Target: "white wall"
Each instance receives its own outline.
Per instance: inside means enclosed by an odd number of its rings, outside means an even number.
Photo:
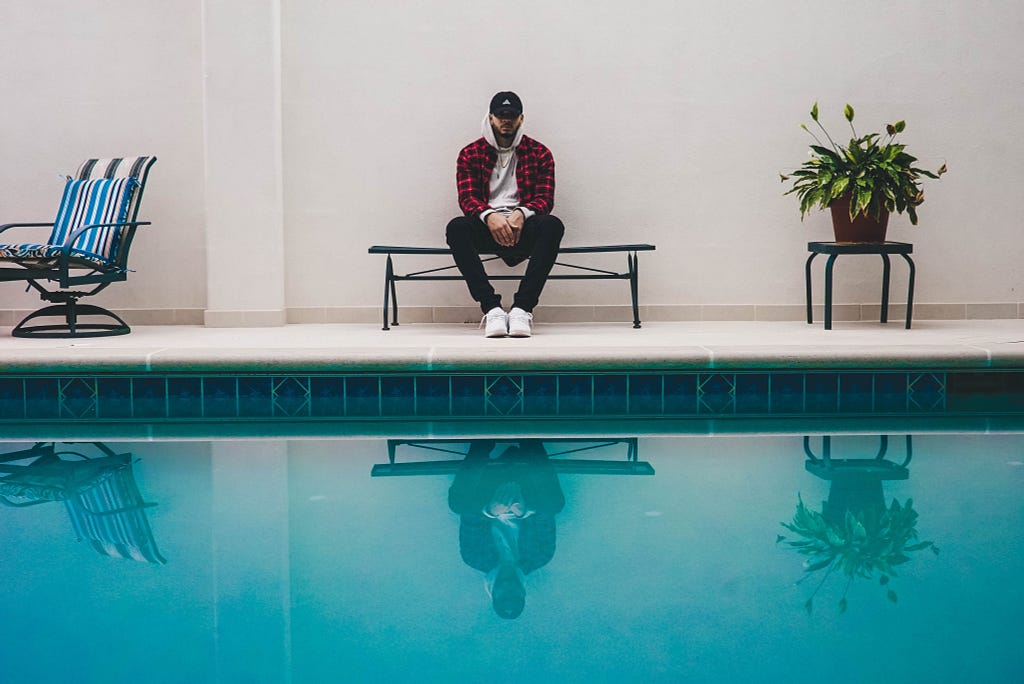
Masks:
[[[285,303],[295,320],[375,318],[382,284],[382,260],[365,254],[369,244],[443,245],[443,226],[456,212],[453,163],[459,147],[478,136],[480,119],[493,91],[512,88],[524,98],[528,131],[553,149],[559,173],[555,212],[567,223],[566,244],[650,241],[659,251],[642,256],[642,299],[669,316],[689,316],[701,306],[747,317],[758,304],[798,319],[803,295],[802,268],[807,240],[831,239],[826,215],[814,214],[801,225],[794,197],[783,197],[777,174],[804,160],[808,138],[799,128],[814,100],[833,135],[844,135],[843,104],[855,105],[859,132],[906,118],[905,141],[928,168],[948,162],[950,173],[927,186],[920,227],[894,216],[889,239],[915,242],[918,303],[959,305],[933,312],[963,315],[965,304],[988,303],[997,315],[1016,315],[1023,255],[1017,205],[1023,175],[1024,7],[1004,2],[795,1],[710,3],[681,0],[634,2],[438,0],[388,3],[280,0]],[[202,204],[202,1],[35,3],[19,0],[0,7],[1,73],[14,94],[2,111],[3,178],[11,192],[0,196],[0,221],[52,212],[58,188],[53,175],[88,155],[141,150],[159,155],[143,213],[157,224],[136,243],[134,287],[112,288],[106,301],[125,308],[186,309],[206,303]],[[876,303],[880,265],[871,259],[845,259],[837,265],[837,302]],[[551,283],[542,304],[626,304],[624,284]],[[400,289],[403,305],[472,305],[461,283]],[[106,64],[125,60],[123,83],[67,70],[68,63]],[[15,285],[3,285],[0,309],[22,304]],[[130,56],[112,45],[128,31],[139,37]],[[895,264],[893,301],[902,301],[905,271]],[[106,103],[127,87],[130,105],[112,110]],[[232,261],[222,249],[207,256],[230,270]],[[207,45],[219,40],[207,27]]]
[[[172,320],[189,310],[201,312],[205,304],[205,253],[203,204],[202,65],[200,3],[154,0],[6,0],[0,4],[0,81],[3,85],[3,101],[0,110],[0,186],[0,223],[54,220],[62,189],[58,174],[72,174],[84,158],[156,154],[139,219],[153,221],[153,225],[142,229],[133,244],[128,285],[115,285],[98,297],[104,304],[123,308],[163,310],[163,319]],[[0,310],[36,308],[40,300],[17,283],[0,284]],[[4,233],[2,241],[32,242],[45,240],[47,232]]]

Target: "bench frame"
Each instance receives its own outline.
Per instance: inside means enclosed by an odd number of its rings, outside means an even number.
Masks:
[[[392,246],[371,246],[367,253],[386,255],[385,277],[383,303],[383,330],[390,330],[388,318],[389,300],[392,309],[391,326],[399,325],[396,286],[397,281],[465,281],[455,264],[447,266],[401,274],[395,271],[393,255],[403,254],[416,255],[452,255],[451,249],[447,248]],[[558,255],[621,252],[627,252],[627,270],[623,273],[556,261],[554,265],[573,270],[569,273],[553,273],[548,276],[548,280],[629,280],[633,314],[633,328],[640,328],[638,297],[638,251],[654,251],[656,246],[647,244],[560,247]],[[521,280],[522,275],[488,275],[490,280]],[[497,254],[481,260],[486,263],[500,258]],[[457,273],[442,274],[455,268]]]

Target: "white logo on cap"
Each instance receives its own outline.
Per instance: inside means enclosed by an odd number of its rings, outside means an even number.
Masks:
[[[502,104],[505,105],[509,105],[511,104],[509,100],[507,99],[505,100],[504,100]]]

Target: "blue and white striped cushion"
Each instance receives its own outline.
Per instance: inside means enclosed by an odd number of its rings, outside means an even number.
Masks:
[[[66,183],[60,206],[49,241],[50,246],[63,246],[74,231],[83,226],[91,224],[124,222],[128,213],[129,204],[139,184],[134,177],[88,180],[70,180]],[[106,262],[112,262],[117,255],[121,231],[113,227],[103,227],[86,230],[75,241],[72,247],[76,251]]]
[[[130,464],[126,463],[114,471],[112,475],[95,486],[82,491],[76,496],[64,501],[77,537],[81,540],[89,540],[96,551],[104,555],[121,558],[161,564],[167,562],[158,549],[144,509],[148,506],[143,502],[133,476]]]
[[[12,245],[0,244],[0,260],[7,260],[51,266],[63,255],[62,247],[40,244],[22,244]],[[84,267],[105,267],[109,268],[111,264],[108,260],[93,254],[72,249],[69,254],[72,265],[78,265]]]

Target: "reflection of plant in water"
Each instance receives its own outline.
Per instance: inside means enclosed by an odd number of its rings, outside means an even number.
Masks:
[[[871,579],[876,571],[880,573],[879,584],[885,586],[896,573],[895,567],[912,559],[906,554],[930,548],[937,555],[939,550],[931,541],[917,542],[916,526],[918,514],[913,508],[913,499],[908,499],[902,507],[895,498],[889,508],[868,508],[862,511],[846,510],[842,520],[830,521],[822,514],[808,509],[800,497],[792,524],[780,523],[803,539],[789,541],[782,535],[778,535],[777,542],[783,542],[805,556],[805,574],[801,582],[817,572],[825,571],[824,575],[805,605],[808,612],[812,611],[814,598],[825,582],[834,572],[841,571],[848,579],[841,599],[838,604],[840,612],[845,612],[847,605],[846,595],[854,578],[859,577]],[[899,599],[891,586],[888,590],[888,599],[895,603]]]

